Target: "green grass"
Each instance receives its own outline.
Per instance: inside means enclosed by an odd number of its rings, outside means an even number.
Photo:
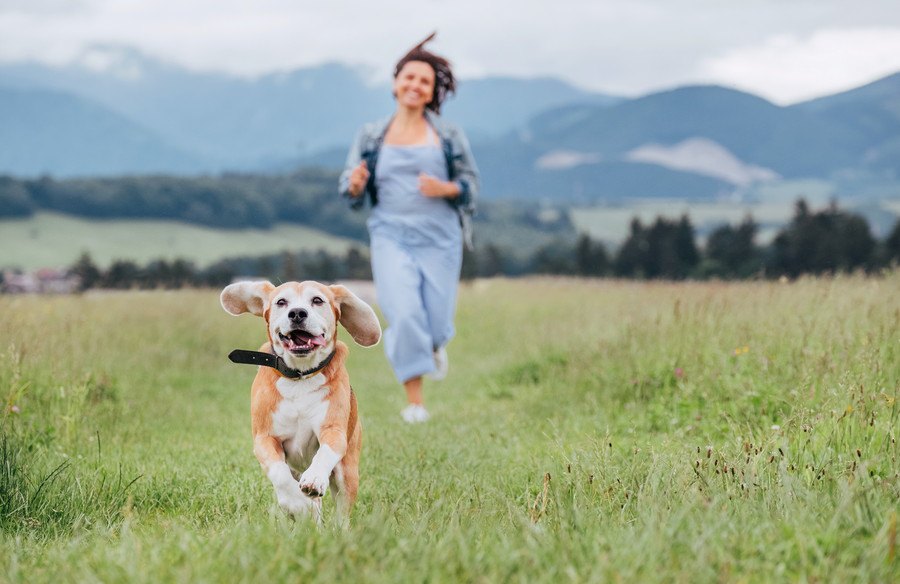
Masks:
[[[254,316],[229,317],[218,306],[216,291],[98,293],[69,297],[0,297],[0,399],[3,403],[0,469],[0,581],[25,582],[296,582],[607,582],[888,582],[900,579],[897,539],[900,481],[896,440],[900,418],[900,272],[877,278],[804,279],[794,283],[643,283],[541,279],[478,281],[461,289],[457,337],[450,347],[451,373],[445,382],[425,386],[432,422],[410,428],[398,416],[403,400],[380,348],[352,348],[349,364],[365,427],[360,494],[350,529],[290,522],[275,508],[272,491],[250,450],[248,392],[254,369],[228,363],[229,349],[258,347],[264,331]],[[326,516],[335,514],[326,496]]]
[[[251,229],[227,230],[209,228],[172,221],[140,220],[89,220],[56,213],[42,212],[29,219],[0,219],[0,267],[15,267],[23,269],[71,266],[84,251],[89,252],[97,265],[106,267],[115,260],[132,260],[141,265],[157,259],[189,259],[201,268],[227,257],[267,255],[283,250],[292,251],[322,249],[343,254],[355,242],[297,225],[281,224],[270,230]]]

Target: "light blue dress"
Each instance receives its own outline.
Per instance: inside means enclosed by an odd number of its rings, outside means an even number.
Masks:
[[[407,146],[383,145],[376,165],[375,176],[379,199],[367,222],[371,243],[372,267],[378,303],[387,321],[384,339],[386,354],[400,383],[435,370],[433,351],[449,342],[455,331],[453,323],[462,258],[462,231],[458,214],[444,199],[426,197],[418,189],[419,174],[423,172],[444,181],[448,180],[446,160],[431,126],[426,144]]]

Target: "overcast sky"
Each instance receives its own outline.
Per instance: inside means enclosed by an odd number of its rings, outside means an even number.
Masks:
[[[430,47],[448,56],[463,79],[488,75],[555,76],[589,89],[630,96],[690,83],[716,83],[747,90],[782,104],[845,90],[900,70],[900,0],[420,0],[416,2],[337,0],[0,0],[0,62],[33,60],[60,65],[83,59],[92,45],[131,46],[150,56],[190,68],[250,76],[336,61],[362,66],[374,79],[387,79],[394,62],[411,46],[436,28],[439,38]]]

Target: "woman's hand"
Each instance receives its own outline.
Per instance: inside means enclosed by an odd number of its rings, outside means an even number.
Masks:
[[[443,181],[433,176],[427,174],[423,172],[419,174],[419,189],[422,194],[427,197],[438,198],[454,198],[459,195],[459,188],[457,184],[453,182]]]
[[[356,197],[361,195],[370,177],[370,173],[367,168],[367,164],[364,159],[360,164],[353,169],[350,176],[348,189],[351,196]]]

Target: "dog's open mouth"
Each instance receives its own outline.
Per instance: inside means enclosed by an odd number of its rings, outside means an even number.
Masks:
[[[321,346],[325,346],[326,342],[324,335],[316,336],[300,329],[291,331],[286,334],[279,333],[280,340],[285,348],[293,354],[305,354],[310,352]]]

